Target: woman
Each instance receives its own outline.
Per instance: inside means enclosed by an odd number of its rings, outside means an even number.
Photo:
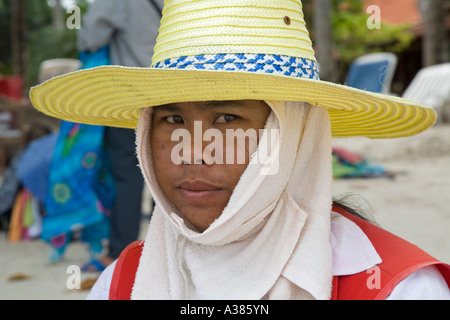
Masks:
[[[436,118],[434,111],[424,106],[397,98],[379,95],[319,81],[315,59],[303,18],[300,1],[256,1],[251,5],[237,2],[233,5],[219,1],[193,1],[166,0],[152,66],[148,69],[103,67],[71,74],[32,89],[31,97],[35,107],[51,115],[82,122],[125,127],[137,127],[137,151],[141,169],[157,203],[144,243],[134,243],[101,275],[89,298],[176,299],[321,299],[450,298],[447,281],[450,277],[448,267],[402,240],[331,205],[331,136],[367,136],[373,138],[400,137],[419,133],[432,125]],[[410,291],[421,295],[411,297]]]

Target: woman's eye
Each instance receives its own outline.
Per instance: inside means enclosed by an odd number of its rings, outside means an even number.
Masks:
[[[229,114],[226,114],[218,116],[215,122],[218,123],[224,123],[231,122],[237,119],[237,116]]]
[[[166,118],[166,121],[172,124],[178,124],[183,123],[183,121],[182,117],[175,115],[171,116],[167,116]]]

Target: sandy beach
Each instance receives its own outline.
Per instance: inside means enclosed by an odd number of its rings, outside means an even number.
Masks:
[[[388,171],[394,173],[394,178],[360,179],[340,179],[333,181],[333,195],[353,193],[381,226],[415,244],[445,262],[450,263],[450,241],[447,237],[450,229],[450,211],[448,203],[450,199],[450,125],[440,124],[417,136],[392,140],[373,140],[358,138],[334,140],[333,144],[358,153],[370,159],[373,163],[384,166]],[[63,261],[53,265],[48,264],[49,249],[46,244],[40,241],[23,242],[15,244],[8,244],[6,232],[0,232],[0,299],[85,299],[89,291],[78,289],[70,289],[73,273],[69,266],[81,265],[88,259],[87,252],[81,242],[70,245]],[[94,273],[81,273],[81,281],[94,279],[99,275]],[[142,229],[145,231],[145,222]]]
[[[371,159],[373,163],[383,165],[387,171],[395,173],[395,178],[334,180],[333,193],[338,194],[350,192],[360,195],[370,205],[368,209],[381,227],[417,245],[442,261],[450,263],[450,241],[447,237],[450,229],[450,209],[448,203],[450,196],[450,124],[438,125],[423,133],[413,137],[398,139],[377,141],[365,139],[336,139],[333,143],[359,153]]]

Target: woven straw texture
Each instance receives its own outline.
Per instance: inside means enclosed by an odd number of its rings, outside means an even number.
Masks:
[[[315,60],[314,53],[303,16],[301,2],[297,0],[283,0],[279,1],[269,0],[248,1],[242,0],[205,0],[201,1],[165,1],[162,19],[152,64],[170,58],[200,54],[223,53],[263,53],[302,57]],[[289,17],[289,25],[285,21],[285,17]]]
[[[31,89],[30,98],[37,109],[51,116],[74,122],[130,128],[136,128],[141,108],[171,103],[194,101],[254,99],[264,100],[305,101],[313,105],[327,108],[332,122],[332,133],[334,137],[363,136],[374,138],[392,138],[416,134],[433,125],[436,120],[436,113],[432,108],[391,96],[386,96],[309,78],[312,74],[305,74],[304,78],[281,74],[253,73],[240,70],[221,70],[165,69],[165,61],[172,61],[177,58],[219,54],[265,54],[291,57],[315,64],[314,54],[303,17],[301,0],[219,0],[166,0],[159,34],[152,63],[156,68],[131,68],[116,66],[106,66],[79,71],[55,78]]]

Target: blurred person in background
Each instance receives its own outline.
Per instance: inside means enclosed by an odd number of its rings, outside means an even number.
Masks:
[[[91,5],[87,13],[83,16],[82,27],[78,32],[77,45],[80,52],[93,52],[109,44],[111,64],[130,67],[146,67],[150,64],[161,18],[161,12],[163,5],[163,0],[96,0]],[[135,154],[135,135],[134,130],[125,128],[107,127],[105,133],[107,148],[111,159],[113,176],[116,188],[116,195],[111,214],[110,237],[108,252],[100,261],[92,262],[84,268],[101,270],[115,260],[127,245],[137,239],[138,235],[142,211],[141,210],[143,183],[143,178]]]

